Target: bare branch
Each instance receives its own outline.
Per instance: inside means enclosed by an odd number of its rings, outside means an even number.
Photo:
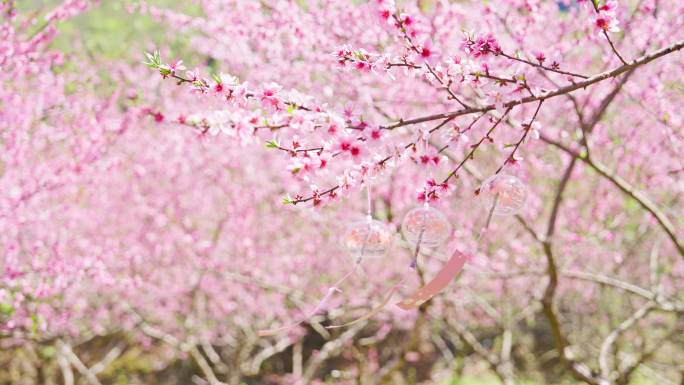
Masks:
[[[656,220],[669,237],[681,256],[684,257],[684,244],[680,243],[673,224],[659,207],[643,194],[622,178],[610,171],[601,163],[588,156],[581,154],[559,142],[542,135],[541,139],[545,142],[554,146],[582,161],[616,186],[624,193],[639,203],[639,205],[651,214]]]
[[[660,49],[640,57],[629,63],[608,71],[593,76],[585,80],[552,90],[548,91],[536,96],[530,96],[504,104],[505,108],[513,107],[522,104],[554,98],[554,97],[571,93],[579,89],[583,89],[594,84],[608,79],[613,78],[646,64],[661,57],[680,50],[684,47],[684,39],[671,45]],[[386,129],[392,129],[404,126],[422,123],[430,121],[490,111],[496,109],[496,104],[491,104],[481,107],[469,108],[421,117],[403,120],[384,127]]]
[[[647,304],[640,308],[631,316],[625,320],[605,338],[601,346],[599,357],[599,365],[602,377],[608,379],[612,379],[616,377],[612,370],[609,368],[608,356],[619,336],[633,326],[638,321],[648,315],[649,312],[654,309],[654,303],[650,301]]]
[[[362,322],[355,325],[343,333],[338,337],[325,343],[321,349],[307,361],[307,364],[303,374],[301,384],[304,385],[309,383],[316,373],[319,367],[333,354],[343,347],[346,343],[354,338],[367,324],[367,322]]]
[[[87,380],[89,384],[94,385],[101,385],[101,384],[97,377],[78,357],[73,351],[70,345],[59,339],[57,342],[57,347],[60,352],[79,373]]]
[[[280,340],[275,344],[270,345],[259,352],[254,357],[250,362],[244,362],[242,366],[243,366],[243,371],[248,375],[254,375],[258,374],[260,369],[263,362],[273,356],[283,351],[292,345],[293,341],[289,336]]]
[[[535,63],[529,60],[525,59],[501,52],[500,55],[511,60],[521,62],[533,67],[538,68],[543,71],[548,71],[569,76],[586,79],[590,77],[576,73],[568,71],[561,70],[557,68],[545,66],[540,63]]]

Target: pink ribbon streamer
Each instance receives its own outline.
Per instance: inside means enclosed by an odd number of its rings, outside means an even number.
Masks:
[[[450,259],[447,263],[437,274],[434,279],[414,293],[414,294],[398,303],[397,306],[404,310],[410,310],[419,306],[429,300],[444,289],[462,270],[469,257],[457,249],[452,255]]]

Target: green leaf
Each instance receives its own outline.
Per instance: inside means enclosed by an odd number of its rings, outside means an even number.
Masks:
[[[159,51],[155,51],[154,53],[145,52],[146,61],[143,63],[152,68],[158,68],[161,64],[161,60]]]
[[[276,139],[272,140],[270,140],[266,142],[266,148],[279,148],[280,146]]]
[[[221,78],[220,77],[217,73],[212,73],[211,75],[213,79],[217,84],[221,84],[222,82]]]
[[[39,315],[33,314],[31,316],[32,323],[31,324],[31,331],[33,334],[37,334],[40,320],[38,316]]]
[[[668,123],[670,120],[670,114],[668,112],[664,112],[663,117],[662,115],[662,120],[664,123]]]
[[[365,61],[367,60],[367,59],[365,55],[360,51],[357,50],[353,52],[354,56],[358,59],[356,60]]]
[[[636,210],[639,206],[638,202],[635,199],[629,198],[625,200],[625,208],[628,210],[633,211],[631,210]]]
[[[50,359],[56,356],[56,351],[55,347],[51,346],[46,346],[40,350],[40,355],[45,359]]]
[[[290,204],[294,204],[294,201],[290,198],[289,194],[288,196],[284,197],[283,196],[282,203],[286,205]]]
[[[12,304],[8,303],[0,303],[0,314],[9,316],[13,314],[14,312],[14,308]]]

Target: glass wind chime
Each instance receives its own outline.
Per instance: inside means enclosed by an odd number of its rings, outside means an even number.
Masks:
[[[372,217],[371,181],[366,181],[367,191],[367,218],[349,224],[342,238],[342,244],[355,259],[352,269],[333,284],[314,309],[292,324],[275,329],[261,330],[259,336],[269,336],[284,332],[305,322],[324,309],[327,303],[336,292],[341,292],[339,287],[358,270],[365,257],[381,257],[386,255],[391,245],[392,233],[385,224]],[[445,216],[439,211],[431,207],[428,202],[426,189],[425,203],[409,211],[402,220],[401,232],[412,249],[412,260],[409,267],[412,271],[417,269],[418,257],[422,251],[435,249],[442,245],[451,235],[451,225]],[[489,208],[485,222],[476,238],[478,242],[485,234],[494,215],[501,216],[516,215],[523,207],[527,198],[527,187],[518,177],[502,172],[494,175],[484,181],[480,189],[480,196],[486,199]],[[448,286],[461,272],[470,256],[456,248],[449,259],[433,279],[407,297],[395,304],[403,310],[411,310],[428,301]],[[403,285],[408,277],[405,277],[392,286],[379,305],[368,311],[365,315],[343,324],[326,326],[330,329],[347,327],[370,318],[377,314],[388,304]],[[425,138],[426,148],[429,141]]]

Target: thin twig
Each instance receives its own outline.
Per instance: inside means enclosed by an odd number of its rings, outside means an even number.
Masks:
[[[524,63],[531,66],[539,68],[546,71],[549,71],[569,76],[576,77],[584,79],[588,79],[590,77],[576,73],[568,71],[564,71],[557,68],[550,67],[521,58],[517,57],[501,52],[499,55],[512,60]]]
[[[545,142],[581,160],[604,178],[608,180],[617,187],[621,191],[639,203],[639,205],[652,215],[671,240],[680,255],[684,258],[684,245],[679,241],[674,226],[661,209],[653,202],[629,183],[609,170],[606,166],[589,156],[581,154],[561,143],[545,136],[541,134],[541,139]]]
[[[472,159],[476,151],[485,140],[491,139],[490,136],[501,122],[508,114],[513,107],[508,107],[504,113],[499,117],[491,128],[487,132],[478,142],[471,146],[471,150],[462,160],[447,176],[441,183],[448,183],[450,179],[456,175],[456,174],[467,161],[467,160]]]
[[[522,104],[538,101],[544,99],[548,99],[567,94],[605,80],[616,77],[633,69],[637,68],[661,57],[680,50],[684,47],[684,39],[670,45],[640,57],[629,63],[605,72],[595,75],[584,80],[573,84],[548,91],[536,96],[530,96],[504,104],[504,107],[513,107]],[[461,116],[470,114],[490,111],[496,109],[497,104],[491,104],[481,107],[467,108],[450,112],[447,112],[408,119],[403,119],[397,122],[383,127],[386,129],[393,129],[404,126],[422,123],[434,120],[445,119],[454,116]]]

